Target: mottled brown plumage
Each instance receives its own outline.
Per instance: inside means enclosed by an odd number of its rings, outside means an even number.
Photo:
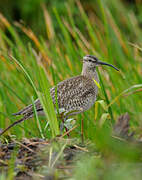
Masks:
[[[68,116],[77,114],[87,110],[95,103],[98,92],[98,87],[94,80],[98,83],[99,81],[98,76],[96,70],[96,66],[101,65],[106,65],[111,66],[117,70],[119,70],[118,69],[111,65],[106,63],[104,63],[98,60],[95,56],[88,55],[83,58],[83,66],[81,75],[73,77],[69,79],[63,81],[58,84],[57,85],[57,97],[59,109],[64,109],[65,113],[65,117],[67,118]],[[14,123],[14,125],[24,120],[31,118],[34,115],[33,108],[32,104],[19,111],[13,115],[23,115],[23,118],[18,121]],[[35,100],[35,105],[38,115],[44,115],[44,112],[41,104],[39,99]],[[55,104],[55,87],[54,87],[50,89],[50,93],[53,100],[53,104]],[[12,125],[9,127],[0,134],[2,134],[11,127],[14,126]]]
[[[96,98],[97,92],[97,87],[92,79],[88,77],[82,75],[72,78],[68,79],[59,83],[57,86],[57,97],[59,109],[64,109],[66,113],[73,112],[69,115],[79,113],[90,108],[94,103]],[[33,113],[33,109],[32,104],[31,104],[19,112],[14,115],[25,115]],[[38,98],[35,102],[35,106],[38,113],[38,114],[42,114],[43,110],[42,105],[41,107],[40,101]],[[53,101],[53,104],[55,104],[55,89],[54,87],[50,89],[50,93]],[[74,112],[71,111],[76,111]]]

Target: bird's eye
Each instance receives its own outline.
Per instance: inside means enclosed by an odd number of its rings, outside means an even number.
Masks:
[[[87,60],[90,62],[92,62],[92,60]]]

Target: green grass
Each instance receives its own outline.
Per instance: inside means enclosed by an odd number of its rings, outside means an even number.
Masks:
[[[10,24],[1,14],[0,19],[3,28],[0,29],[0,119],[0,128],[5,128],[17,119],[11,115],[27,105],[33,103],[33,99],[39,97],[46,113],[46,118],[37,117],[35,112],[35,118],[25,121],[21,124],[14,127],[6,133],[13,134],[19,139],[25,137],[29,138],[36,137],[49,138],[54,137],[59,134],[59,124],[56,117],[49,92],[49,88],[55,85],[59,82],[67,78],[80,74],[82,65],[81,59],[84,55],[89,54],[95,55],[102,60],[115,65],[120,71],[119,73],[108,67],[100,67],[99,72],[101,88],[99,90],[98,102],[88,111],[76,117],[76,123],[78,126],[71,134],[71,138],[75,137],[80,139],[80,129],[81,119],[84,119],[84,130],[85,140],[89,139],[94,146],[107,156],[113,156],[114,154],[123,161],[127,160],[136,162],[139,157],[139,151],[121,143],[114,142],[109,136],[111,132],[113,124],[121,114],[128,112],[130,115],[130,130],[135,132],[135,137],[141,137],[142,113],[142,84],[141,71],[142,73],[141,56],[142,32],[138,20],[134,13],[130,11],[118,1],[96,1],[96,9],[93,5],[91,11],[87,14],[78,0],[77,3],[70,1],[64,4],[66,16],[62,17],[62,14],[59,14],[55,6],[52,11],[58,27],[56,29],[51,17],[47,12],[46,8],[44,8],[44,18],[47,34],[47,38],[43,38],[42,35],[34,34],[32,30],[20,24],[16,23]],[[100,158],[96,161],[92,159],[92,163],[97,171],[99,164],[103,169],[105,165],[104,158]],[[77,164],[79,171],[75,173],[76,180],[78,179],[86,160],[83,160]],[[126,163],[122,167],[117,169],[116,173],[121,178],[120,172],[127,172],[130,168]],[[109,166],[109,172],[105,172],[108,178],[116,175]],[[19,34],[25,34],[29,39],[27,43],[23,43],[24,41]],[[77,8],[77,15],[73,13],[72,8]],[[48,120],[50,126],[44,130]],[[126,157],[126,152],[130,150],[130,154]],[[128,179],[132,175],[128,173],[126,177]],[[90,173],[95,172],[91,168]],[[9,35],[5,34],[7,30]],[[89,169],[90,164],[87,164]],[[46,94],[44,97],[42,94]],[[108,153],[110,151],[111,155]]]

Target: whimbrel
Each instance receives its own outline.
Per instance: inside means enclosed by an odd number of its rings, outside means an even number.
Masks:
[[[110,64],[101,61],[93,55],[87,55],[83,57],[83,66],[81,75],[76,76],[65,80],[57,84],[57,97],[59,109],[64,109],[65,113],[66,114],[67,114],[66,118],[69,116],[84,112],[85,111],[89,109],[95,103],[98,92],[98,87],[97,83],[99,83],[98,73],[97,75],[96,67],[100,65],[105,65],[110,66],[117,70],[119,70],[117,68]],[[34,112],[32,103],[30,105],[26,107],[20,111],[14,114],[15,115],[23,115],[23,118],[17,121],[11,125],[3,131],[0,134],[1,135],[10,128],[19,123],[34,116]],[[38,99],[34,102],[35,104],[36,110],[38,115],[44,115],[43,107],[42,106],[39,99]],[[50,89],[50,93],[53,101],[54,106],[56,102],[55,95],[55,87],[54,87]]]

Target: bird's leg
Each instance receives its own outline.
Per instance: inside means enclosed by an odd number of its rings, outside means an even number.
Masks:
[[[65,127],[65,131],[68,132],[68,129],[65,125],[64,127],[64,122],[65,122],[67,118],[63,116],[61,116],[61,121],[62,121],[60,125],[60,131],[62,132]],[[69,137],[69,134],[66,135]]]
[[[69,130],[65,125],[64,128],[65,126],[65,131],[68,132]],[[64,117],[63,122],[64,123],[67,119],[68,118]],[[71,135],[67,134],[68,137]]]
[[[60,131],[62,132],[64,128],[64,125],[63,120],[60,124]]]

